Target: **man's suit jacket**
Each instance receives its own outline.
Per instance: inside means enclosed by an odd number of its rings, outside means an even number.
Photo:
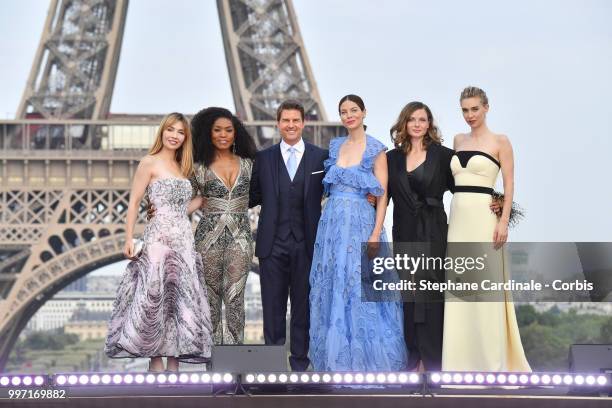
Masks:
[[[275,237],[279,210],[279,168],[279,164],[285,165],[282,156],[279,143],[257,153],[252,172],[249,200],[249,207],[261,205],[261,210],[259,216],[255,255],[260,258],[265,258],[270,255]],[[321,212],[321,203],[323,192],[322,180],[325,174],[323,164],[328,156],[328,151],[309,143],[305,142],[305,149],[302,159],[304,166],[305,177],[304,188],[304,221],[305,240],[309,256],[312,260],[317,228]]]

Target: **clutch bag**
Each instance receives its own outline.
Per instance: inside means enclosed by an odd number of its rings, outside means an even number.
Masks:
[[[134,256],[135,258],[140,256],[143,250],[144,246],[144,242],[142,239],[138,238],[133,238],[132,240],[134,247]]]

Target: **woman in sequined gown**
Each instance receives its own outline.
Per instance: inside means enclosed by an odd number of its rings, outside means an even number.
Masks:
[[[212,107],[198,112],[194,117],[192,123],[194,146],[195,173],[191,180],[195,194],[204,197],[203,215],[196,229],[195,238],[197,251],[201,254],[204,264],[204,272],[211,312],[214,344],[243,344],[245,317],[244,296],[245,286],[253,255],[253,242],[248,213],[249,190],[253,160],[256,150],[254,142],[240,121],[227,109]],[[223,303],[225,307],[225,326],[221,318]]]
[[[391,252],[383,226],[386,207],[387,164],[384,145],[372,136],[366,135],[363,121],[366,112],[363,102],[357,95],[348,95],[340,100],[339,111],[343,123],[350,135],[330,140],[329,159],[324,162],[326,174],[322,182],[329,196],[322,213],[318,226],[310,275],[310,341],[309,358],[315,371],[393,371],[405,369],[406,363],[406,349],[403,337],[403,317],[400,299],[375,299],[366,295],[369,283],[362,278],[362,262],[368,262],[362,255],[362,244],[367,242],[368,256],[391,257]],[[367,193],[377,197],[377,209],[373,208],[367,201]]]
[[[133,357],[151,357],[150,371],[164,371],[162,357],[168,357],[167,370],[178,371],[178,361],[198,363],[208,361],[211,355],[212,339],[212,328],[200,256],[195,250],[190,221],[188,215],[201,205],[202,198],[192,199],[192,190],[189,179],[193,172],[192,148],[188,121],[182,114],[172,113],[164,118],[159,127],[154,145],[141,161],[135,173],[127,212],[125,256],[131,259],[120,283],[110,320],[105,352],[110,358]],[[133,232],[141,200],[146,193],[156,208],[156,213],[146,225],[143,236],[144,246],[139,254],[134,253]]]

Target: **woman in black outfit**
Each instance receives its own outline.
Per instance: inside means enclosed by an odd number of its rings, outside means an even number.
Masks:
[[[447,218],[442,200],[444,192],[453,188],[453,179],[450,169],[450,161],[454,151],[441,145],[442,140],[439,130],[435,125],[431,111],[428,106],[420,102],[410,102],[402,110],[395,125],[391,129],[391,135],[395,148],[387,153],[389,174],[388,185],[388,194],[394,205],[393,214],[393,239],[395,253],[416,257],[426,256],[445,258],[447,235]],[[409,353],[407,369],[412,370],[418,368],[420,362],[426,371],[437,371],[441,369],[443,323],[444,319],[444,293],[417,291],[404,298],[404,332],[406,345]],[[405,271],[399,271],[401,278],[413,280],[417,283],[423,279],[436,282],[444,280],[445,273],[443,269],[422,270],[413,275]]]

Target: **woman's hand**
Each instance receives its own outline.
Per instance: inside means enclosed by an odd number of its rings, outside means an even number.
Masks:
[[[379,236],[371,235],[368,240],[367,245],[366,243],[367,248],[366,249],[368,258],[371,260],[376,257],[380,249],[380,247]]]
[[[131,260],[135,260],[134,251],[134,244],[132,238],[128,238],[130,239],[126,239],[126,241],[124,247],[123,253],[125,257]]]
[[[150,221],[155,215],[155,208],[153,204],[149,202],[147,208],[147,221]]]
[[[501,217],[503,208],[503,200],[500,198],[494,198],[491,203],[490,205],[490,209],[498,218],[499,219]]]
[[[494,231],[493,240],[495,249],[501,248],[507,240],[508,236],[508,222],[500,220],[497,224]]]

